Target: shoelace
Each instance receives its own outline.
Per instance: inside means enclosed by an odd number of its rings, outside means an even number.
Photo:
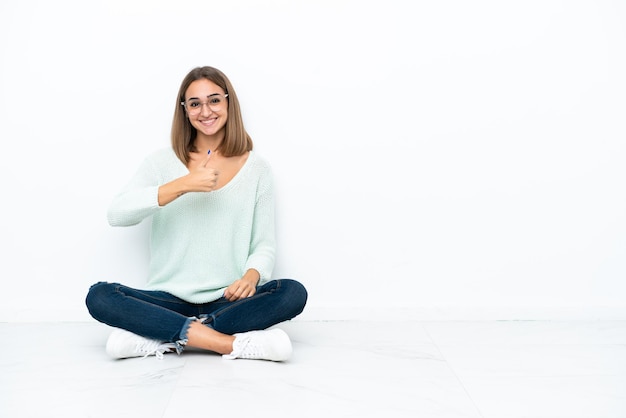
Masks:
[[[163,359],[164,353],[172,349],[176,350],[176,345],[173,343],[160,343],[159,341],[150,340],[137,343],[135,348],[135,352],[139,354],[144,354],[143,358],[147,357],[151,355],[155,355],[159,360]]]
[[[237,345],[230,354],[224,354],[222,357],[226,359],[247,358],[259,358],[261,354],[260,349],[256,344],[250,344],[250,337],[240,338]]]

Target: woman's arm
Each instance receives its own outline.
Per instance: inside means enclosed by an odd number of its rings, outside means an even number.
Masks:
[[[209,192],[215,189],[219,172],[211,168],[206,168],[209,158],[208,156],[203,162],[194,168],[187,174],[162,185],[161,175],[159,171],[150,160],[146,159],[126,186],[113,200],[108,211],[108,221],[113,226],[128,226],[135,225],[184,194],[190,192]]]
[[[255,203],[249,253],[245,268],[245,272],[243,276],[231,284],[224,292],[224,297],[231,301],[252,296],[256,291],[256,287],[262,279],[269,280],[274,266],[275,254],[275,243],[274,198],[273,179],[269,167],[265,167],[265,171],[260,175]]]
[[[113,199],[107,211],[107,217],[110,225],[115,226],[128,226],[135,225],[158,210],[159,206],[158,202],[159,174],[149,159],[145,159],[131,179]]]
[[[255,269],[260,275],[261,283],[270,279],[274,267],[276,246],[275,233],[275,208],[273,176],[268,166],[259,179],[259,180],[252,226],[249,254],[244,270]]]

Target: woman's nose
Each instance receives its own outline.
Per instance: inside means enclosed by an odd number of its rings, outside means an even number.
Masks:
[[[201,114],[204,115],[208,115],[213,112],[208,103],[202,103],[201,106]],[[206,112],[205,110],[206,108]]]

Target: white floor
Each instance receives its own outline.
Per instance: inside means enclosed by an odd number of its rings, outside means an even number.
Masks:
[[[294,321],[279,325],[292,336],[294,355],[288,363],[242,360],[227,361],[214,354],[187,352],[180,356],[169,354],[161,361],[154,357],[113,361],[107,358],[103,348],[109,329],[98,323],[0,324],[0,417],[127,417],[144,418],[193,416],[202,417],[304,417],[327,418],[345,417],[504,418],[626,418],[626,321],[568,322],[518,321],[444,322],[320,322]]]

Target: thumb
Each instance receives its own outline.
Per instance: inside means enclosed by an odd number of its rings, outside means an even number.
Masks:
[[[206,167],[210,159],[211,155],[211,150],[209,150],[207,154],[207,156],[204,161],[203,161],[201,165],[202,167]]]

